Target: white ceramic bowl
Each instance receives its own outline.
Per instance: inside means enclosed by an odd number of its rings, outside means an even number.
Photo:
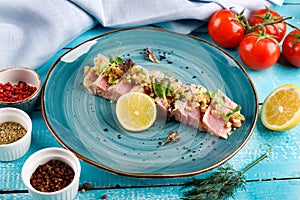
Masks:
[[[0,144],[0,161],[10,161],[15,160],[23,156],[28,150],[30,148],[32,131],[32,121],[31,119],[26,112],[17,108],[5,107],[7,108],[0,108],[0,124],[11,121],[20,123],[27,131],[27,132],[23,137],[16,141],[12,143],[8,144]]]
[[[29,113],[30,112],[34,109],[35,104],[39,96],[41,89],[41,81],[40,77],[36,72],[35,70],[28,68],[20,67],[16,67],[14,68],[8,68],[0,71],[0,83],[7,84],[5,83],[9,82],[13,85],[17,84],[20,81],[26,82],[28,84],[32,86],[35,86],[37,89],[31,96],[25,99],[19,101],[11,102],[6,102],[0,101],[0,106],[3,107],[14,107],[19,108]]]
[[[79,187],[79,180],[80,176],[81,168],[79,160],[71,151],[61,148],[57,148],[53,147],[54,148],[46,148],[38,151],[31,155],[25,162],[22,169],[22,179],[33,199],[40,200],[69,200],[74,199],[78,191]],[[54,192],[42,192],[37,190],[32,186],[30,182],[30,178],[35,171],[39,165],[42,165],[53,159],[58,160],[67,164],[73,169],[75,174],[72,182],[66,187],[58,191]]]

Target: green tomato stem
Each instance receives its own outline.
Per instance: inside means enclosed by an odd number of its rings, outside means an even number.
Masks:
[[[296,26],[288,22],[285,23],[292,28],[297,29],[299,32],[300,30],[300,28],[299,28]]]
[[[261,24],[251,27],[249,26],[248,30],[246,27],[246,33],[249,33],[262,26],[271,25],[273,25],[279,23],[284,22],[287,24],[289,24],[289,23],[284,21],[291,19],[293,19],[293,17],[285,17],[277,21],[269,22],[265,22]]]

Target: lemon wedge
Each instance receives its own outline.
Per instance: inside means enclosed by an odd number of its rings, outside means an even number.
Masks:
[[[277,88],[270,93],[265,100],[262,107],[261,112],[261,120],[264,126],[270,130],[279,131],[283,131],[291,129],[298,125],[300,122],[300,88],[293,84],[286,84]]]
[[[116,104],[116,115],[119,122],[124,129],[135,132],[143,131],[151,127],[155,121],[157,112],[156,105],[153,99],[149,96],[143,93],[137,92],[130,92],[121,96],[118,100]]]

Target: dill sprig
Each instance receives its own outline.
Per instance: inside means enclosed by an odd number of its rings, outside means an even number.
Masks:
[[[230,197],[234,197],[235,191],[239,189],[241,190],[245,190],[245,183],[246,185],[245,177],[244,173],[261,161],[265,158],[271,153],[272,149],[270,145],[266,144],[269,148],[268,151],[246,167],[240,171],[235,170],[230,164],[227,164],[218,168],[216,172],[212,173],[209,177],[202,179],[198,179],[194,178],[183,185],[182,189],[191,188],[190,190],[183,192],[183,197],[180,199],[187,200],[221,200],[226,199]]]

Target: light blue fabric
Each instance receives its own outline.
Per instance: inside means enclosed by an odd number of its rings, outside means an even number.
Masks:
[[[186,33],[203,28],[203,22],[207,21],[212,13],[224,7],[226,8],[233,7],[238,13],[245,8],[247,14],[253,10],[276,4],[280,6],[284,0],[242,0],[244,1],[226,0],[213,1],[207,0],[120,0],[32,0],[0,0],[0,69],[18,66],[36,68],[40,66],[54,55],[59,50],[83,32],[93,27],[95,24],[100,23],[105,27],[119,28],[124,27],[132,27],[153,24],[175,31]]]

